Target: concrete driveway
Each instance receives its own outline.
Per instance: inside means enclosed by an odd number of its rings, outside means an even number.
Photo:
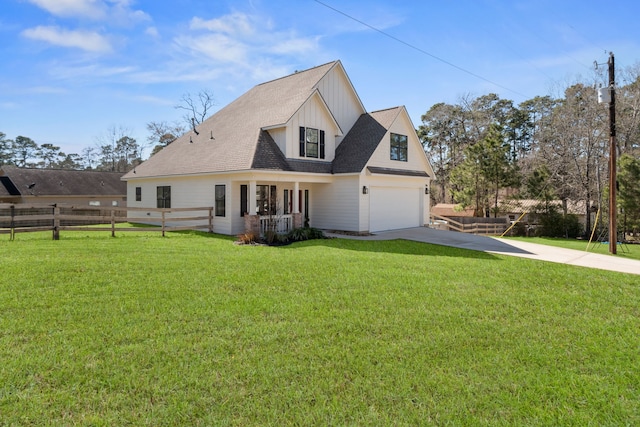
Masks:
[[[425,227],[380,232],[367,236],[349,236],[337,234],[328,234],[334,237],[364,240],[387,240],[402,239],[461,248],[486,252],[520,257],[585,267],[640,275],[640,261],[609,255],[605,252],[597,253],[560,248],[551,246],[478,235],[450,231],[438,230]]]

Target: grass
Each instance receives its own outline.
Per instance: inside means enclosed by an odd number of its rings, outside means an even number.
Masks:
[[[112,239],[108,233],[65,233],[55,242],[48,233],[20,234],[13,243],[1,238],[0,315],[0,425],[148,425],[157,426],[192,425],[640,425],[640,292],[636,276],[404,241],[359,241],[340,239],[309,241],[282,247],[236,246],[232,238],[196,233],[123,233]]]
[[[537,237],[506,237],[506,239],[518,240],[528,242],[548,245],[583,251],[589,250],[589,252],[607,255],[609,254],[609,247],[608,242],[604,243],[598,242],[592,242],[589,244],[588,240],[567,239],[563,238]],[[640,260],[640,245],[634,244],[628,244],[620,245],[617,246],[617,256],[632,259]]]

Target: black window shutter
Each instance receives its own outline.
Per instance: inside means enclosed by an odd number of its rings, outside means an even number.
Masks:
[[[325,158],[325,131],[321,130],[320,131],[320,135],[319,148],[320,158],[323,159]]]
[[[241,185],[240,205],[240,216],[244,216],[248,211],[248,186],[246,185]]]
[[[305,127],[301,127],[299,128],[300,136],[300,156],[303,157],[305,156],[305,142],[306,144],[305,137]]]

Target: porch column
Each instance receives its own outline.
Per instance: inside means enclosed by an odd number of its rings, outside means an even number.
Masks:
[[[293,204],[293,214],[300,213],[299,206],[299,182],[295,181],[294,184],[293,196],[292,200]]]
[[[249,194],[247,196],[247,215],[245,215],[245,232],[252,233],[256,235],[260,235],[260,222],[259,217],[256,212],[256,181],[250,181],[248,189]]]
[[[299,182],[294,182],[294,187],[292,201],[293,205],[292,216],[293,227],[294,229],[302,227],[302,216],[300,212],[299,205]]]
[[[257,185],[256,181],[250,181],[249,183],[249,187],[248,192],[249,190],[248,199],[248,211],[249,215],[256,215],[256,208],[257,204],[256,199]]]

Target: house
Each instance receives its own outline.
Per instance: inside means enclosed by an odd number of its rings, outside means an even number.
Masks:
[[[0,168],[0,203],[25,204],[72,204],[78,206],[126,206],[126,183],[121,181],[122,173],[93,171],[19,168],[5,165]]]
[[[420,226],[429,223],[429,185],[433,173],[406,109],[399,107],[367,113],[340,61],[335,61],[256,86],[125,175],[129,206],[149,208],[215,206],[214,232],[232,235],[250,231],[264,231],[268,224],[276,223],[279,231],[306,225],[318,228],[363,233]]]
[[[460,204],[437,203],[431,210],[431,214],[443,217],[474,217],[474,209],[470,207],[464,207]]]

